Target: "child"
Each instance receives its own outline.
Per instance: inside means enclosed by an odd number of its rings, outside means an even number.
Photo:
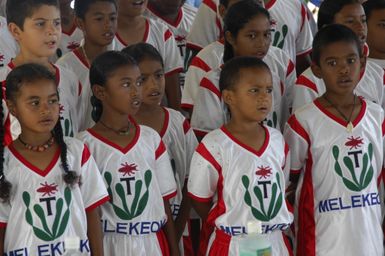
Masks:
[[[365,12],[359,0],[325,0],[321,5],[318,16],[318,28],[320,29],[325,26],[335,23],[345,25],[354,31],[359,38],[362,47],[365,55],[369,52],[366,43],[367,29]],[[360,81],[356,87],[355,91],[358,96],[362,96],[369,100],[379,104],[385,108],[384,81],[384,70],[376,64],[369,60],[364,66]],[[299,76],[296,83],[293,87],[293,111],[308,103],[312,102],[316,98],[322,95],[326,89],[323,81],[313,74],[310,67]]]
[[[165,83],[164,79],[163,62],[162,58],[158,52],[153,46],[144,43],[140,43],[126,48],[122,51],[132,56],[137,61],[143,77],[142,92],[142,103],[139,110],[133,117],[137,123],[151,127],[159,133],[166,147],[169,154],[175,177],[177,186],[177,196],[170,201],[171,209],[175,222],[178,241],[184,230],[190,214],[190,203],[186,195],[187,190],[185,183],[188,177],[190,163],[192,155],[198,143],[196,138],[188,122],[180,112],[167,108],[161,107],[160,103],[163,96]],[[185,249],[189,248],[187,245]]]
[[[192,111],[195,99],[198,92],[200,82],[208,72],[219,67],[223,64],[224,40],[223,38],[210,44],[200,51],[192,60],[186,75],[185,85],[182,94],[182,107]],[[273,61],[277,70],[276,70],[285,88],[290,88],[295,82],[296,78],[296,74],[293,62],[292,62],[287,54],[282,50],[274,46],[270,46],[266,58],[269,66]],[[244,4],[234,4],[234,7],[233,7],[233,1],[222,1],[220,6],[225,6],[226,2],[227,2],[227,8],[225,12],[231,8],[237,8],[237,12],[244,12],[244,8],[249,8]],[[237,23],[237,19],[234,17],[232,23]],[[254,1],[254,5],[259,4]]]
[[[354,94],[354,88],[358,83],[365,60],[362,53],[360,41],[354,32],[342,25],[334,24],[322,28],[315,37],[313,44],[313,73],[324,81],[326,92],[312,102],[298,109],[288,122],[285,129],[285,138],[291,149],[291,180],[296,191],[295,201],[296,227],[296,255],[349,255],[353,256],[370,255],[383,255],[383,234],[381,226],[381,200],[377,185],[380,179],[383,164],[384,113],[380,106]]]
[[[284,200],[289,168],[289,163],[286,159],[288,152],[288,147],[279,131],[261,124],[266,117],[272,106],[272,77],[268,66],[260,60],[254,57],[237,57],[224,64],[220,79],[221,91],[224,100],[231,112],[231,119],[224,126],[209,133],[199,145],[192,159],[188,184],[188,191],[193,200],[193,205],[200,216],[215,228],[215,232],[211,235],[206,255],[239,255],[239,244],[243,235],[248,234],[248,223],[261,223],[263,236],[272,244],[272,255],[291,255],[291,250],[282,232],[290,227],[293,217]]]
[[[312,33],[307,15],[307,10],[301,0],[260,0],[257,2],[264,3],[265,8],[269,11],[272,18],[273,31],[272,36],[273,40],[272,45],[281,48],[288,54],[292,61],[296,64],[298,72],[302,72],[304,67],[309,66],[308,59],[309,53],[311,49]],[[190,56],[195,55],[200,49],[217,40],[222,36],[221,9],[221,5],[222,1],[216,0],[207,0],[202,2],[193,25],[187,38],[187,49],[191,49],[195,54],[186,53]],[[200,14],[200,10],[204,8],[206,9],[205,13]],[[230,0],[222,2],[230,2]]]
[[[85,145],[76,139],[64,137],[59,118],[59,96],[55,76],[43,66],[36,64],[25,64],[17,67],[10,72],[6,81],[6,95],[8,107],[13,116],[17,118],[21,127],[21,135],[7,147],[1,147],[0,176],[0,253],[6,255],[41,255],[48,252],[53,247],[56,254],[80,255],[103,255],[102,236],[98,206],[109,200],[105,186],[94,161]],[[0,136],[2,141],[5,132],[1,126]]]
[[[104,255],[124,256],[129,255],[169,255],[179,255],[173,222],[170,209],[169,200],[176,195],[176,186],[167,152],[165,147],[158,134],[152,129],[145,126],[140,126],[129,120],[128,116],[136,113],[140,107],[142,78],[138,66],[132,58],[120,52],[108,51],[96,57],[90,68],[90,80],[92,87],[93,118],[96,123],[94,127],[78,135],[89,147],[105,180],[111,199],[109,203],[101,207],[102,219],[102,224],[104,232]]]
[[[68,53],[60,59],[58,60],[57,64],[66,68],[74,72],[79,80],[82,84],[82,94],[79,109],[81,109],[79,116],[80,116],[79,130],[83,131],[93,126],[94,124],[91,117],[91,110],[92,108],[90,100],[92,94],[89,79],[89,67],[95,57],[111,48],[111,44],[113,40],[117,27],[117,8],[115,0],[75,0],[75,11],[77,19],[77,24],[84,33],[84,40],[81,46]]]
[[[268,114],[267,121],[271,127],[276,127],[280,128],[288,114],[284,115],[284,110],[289,108],[283,107],[282,98],[288,90],[282,86],[280,78],[277,71],[280,63],[269,57],[268,53],[271,40],[270,15],[267,11],[252,0],[245,0],[232,5],[225,16],[225,42],[223,60],[224,63],[236,56],[255,56],[260,59],[266,60],[273,74],[273,107],[272,112]],[[229,113],[222,98],[219,89],[219,79],[221,68],[219,67],[207,73],[201,81],[195,101],[191,118],[191,124],[198,137],[202,137],[208,132],[220,127],[226,122],[229,117]]]
[[[180,98],[179,73],[183,71],[183,65],[178,48],[172,33],[165,25],[157,21],[143,17],[147,4],[147,0],[140,1],[130,0],[118,0],[118,30],[116,36],[116,46],[115,50],[121,50],[127,46],[141,42],[149,43],[155,47],[161,54],[165,65],[166,85],[165,92],[166,90],[167,105],[172,108],[179,110],[180,108]]]
[[[369,0],[363,4],[363,5],[367,19],[368,32],[367,37],[367,42],[369,46],[370,50],[369,55],[369,61],[373,61],[384,69],[385,69],[385,0]]]
[[[5,17],[0,16],[0,68],[3,67],[8,64],[10,60],[16,56],[19,50],[18,46],[15,40],[12,36],[8,29],[7,22]]]
[[[76,108],[81,88],[80,84],[73,73],[66,69],[54,65],[49,62],[49,57],[54,56],[60,41],[61,31],[59,7],[57,0],[13,0],[7,2],[7,19],[9,30],[18,43],[21,50],[14,59],[8,63],[8,65],[0,69],[0,81],[4,81],[7,75],[13,68],[26,63],[36,63],[44,65],[47,68],[56,76],[60,100],[60,117],[64,130],[64,136],[74,136],[78,131],[78,127],[77,112]],[[6,123],[11,123],[11,127],[7,127],[6,131],[6,135],[12,134],[14,140],[20,133],[20,126],[17,121],[12,116],[8,118],[8,113],[5,108]]]

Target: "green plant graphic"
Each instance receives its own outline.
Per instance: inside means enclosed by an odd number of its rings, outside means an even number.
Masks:
[[[71,201],[71,193],[70,188],[66,187],[64,191],[64,196],[67,208],[62,216],[63,206],[64,203],[62,198],[59,198],[56,202],[56,212],[53,224],[51,230],[48,226],[45,214],[43,208],[39,204],[35,204],[33,207],[34,212],[39,218],[43,227],[41,228],[34,225],[33,220],[32,212],[30,209],[30,202],[31,202],[29,193],[25,191],[22,195],[23,201],[27,208],[25,215],[26,220],[28,224],[32,226],[35,235],[40,239],[44,241],[52,241],[56,239],[61,236],[64,232],[67,226],[69,220],[70,212],[69,208]]]
[[[372,165],[373,147],[371,143],[369,143],[368,148],[368,153],[365,152],[362,157],[362,168],[359,180],[357,178],[354,167],[353,162],[350,157],[347,156],[343,157],[343,161],[350,174],[351,179],[346,178],[343,173],[341,166],[339,162],[339,150],[338,146],[334,145],[332,149],[332,153],[335,160],[334,168],[337,175],[341,177],[346,187],[351,190],[357,192],[361,191],[367,187],[370,183],[373,177],[374,173]]]
[[[277,128],[278,121],[278,117],[276,112],[274,110],[272,113],[272,119],[270,120],[271,119],[266,119],[266,122],[267,126],[274,128]]]
[[[273,183],[271,192],[271,197],[267,212],[266,211],[265,206],[263,200],[263,195],[261,190],[258,185],[254,187],[253,191],[260,205],[260,210],[253,206],[251,196],[249,189],[250,182],[249,178],[245,175],[242,176],[242,183],[245,188],[244,200],[246,204],[250,207],[252,213],[255,218],[261,221],[269,221],[275,217],[278,213],[282,205],[283,199],[281,190],[280,177],[278,172],[276,175],[277,183]]]
[[[288,31],[288,26],[285,24],[284,24],[281,29],[282,33],[278,30],[274,33],[273,46],[277,47],[281,49],[283,48]]]
[[[110,202],[116,215],[123,220],[130,220],[142,214],[147,204],[149,197],[149,189],[148,189],[152,179],[152,174],[150,170],[147,170],[144,175],[144,180],[146,188],[145,193],[139,198],[142,190],[143,180],[136,180],[134,188],[135,192],[134,194],[134,198],[130,207],[130,209],[128,208],[126,195],[122,184],[118,183],[115,185],[115,189],[116,193],[119,197],[122,204],[123,209],[115,204],[114,205],[115,200],[111,186],[112,182],[112,176],[110,172],[105,172],[104,177],[108,185],[107,189],[111,199]]]

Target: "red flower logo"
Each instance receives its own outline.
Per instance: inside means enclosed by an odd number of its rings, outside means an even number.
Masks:
[[[81,45],[77,42],[73,42],[75,41],[68,43],[67,48],[67,49],[72,50],[73,50],[79,47]]]
[[[259,179],[263,178],[265,179],[269,177],[272,173],[272,169],[270,167],[266,166],[267,167],[260,166],[255,173],[257,175],[261,177]]]
[[[348,141],[345,143],[345,147],[346,146],[350,147],[350,150],[354,148],[355,149],[359,148],[359,146],[360,148],[362,144],[363,146],[363,139],[359,137],[355,138],[352,136],[348,138],[347,137]]]
[[[123,176],[127,176],[126,175],[130,176],[135,174],[135,171],[137,171],[137,165],[135,164],[130,164],[130,166],[127,162],[123,164],[120,165],[123,167],[119,168],[118,172],[123,173]]]
[[[43,183],[40,183],[41,187],[36,190],[37,192],[42,193],[43,193],[42,196],[48,195],[49,196],[54,195],[57,190],[58,185],[54,184],[56,183],[48,184],[46,181],[43,185]]]

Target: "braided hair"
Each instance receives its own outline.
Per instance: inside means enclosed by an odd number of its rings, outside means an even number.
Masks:
[[[7,180],[4,174],[4,148],[4,144],[5,143],[1,143],[0,148],[0,199],[4,201],[8,201],[10,196],[11,187],[12,187],[11,183]],[[4,134],[5,132],[4,125],[0,125],[0,138],[2,142],[4,142]],[[2,123],[4,119],[4,115],[3,104],[4,103],[0,104],[1,108],[0,111],[1,121]],[[2,84],[2,88],[0,88],[1,94],[1,99],[4,99],[4,94],[3,90],[4,86],[4,81]]]

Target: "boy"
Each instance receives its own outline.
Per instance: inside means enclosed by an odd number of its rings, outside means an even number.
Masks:
[[[370,50],[369,55],[369,60],[374,62],[380,66],[385,69],[385,0],[369,0],[363,4],[363,5],[367,19],[368,32],[367,37],[367,42],[369,46]]]
[[[180,98],[179,73],[183,71],[183,64],[175,40],[171,31],[163,24],[151,19],[145,18],[143,15],[146,9],[147,1],[119,0],[118,5],[118,29],[116,35],[116,46],[115,50],[121,50],[127,46],[137,43],[142,42],[148,43],[154,46],[159,52],[164,60],[166,76],[166,94],[168,106],[177,110],[180,110]]]
[[[19,50],[19,48],[15,40],[12,36],[8,29],[7,24],[6,18],[1,16],[0,17],[0,67],[3,67],[8,64],[9,61],[16,56]]]
[[[13,68],[26,63],[38,63],[43,65],[56,75],[58,85],[60,100],[60,110],[61,120],[65,136],[73,136],[78,132],[77,115],[76,105],[77,105],[81,87],[78,81],[73,73],[66,69],[61,68],[50,63],[49,58],[55,54],[60,41],[61,33],[61,29],[59,5],[56,0],[13,0],[7,2],[7,20],[9,29],[12,35],[19,44],[20,51],[14,59],[8,63],[8,65],[0,69],[0,81],[4,81],[7,75]],[[5,115],[10,125],[7,129],[6,134],[11,134],[14,139],[20,134],[20,127],[16,119],[12,118],[6,109]]]
[[[90,101],[91,95],[91,87],[89,81],[89,67],[95,57],[106,51],[107,51],[113,40],[117,27],[117,8],[115,0],[76,0],[75,5],[76,21],[79,27],[84,33],[85,37],[81,46],[68,53],[58,60],[57,64],[73,71],[77,76],[82,85],[82,94],[79,109],[80,109],[79,128],[81,130],[85,130],[93,126],[94,123],[91,117],[91,105]]]
[[[314,38],[312,55],[313,59],[312,69],[315,75],[324,81],[326,89],[324,94],[296,111],[286,125],[284,135],[291,151],[291,189],[287,190],[295,193],[296,255],[306,256],[323,255],[345,255],[358,256],[365,255],[378,256],[383,255],[383,234],[381,226],[381,201],[378,188],[383,166],[384,112],[380,106],[354,94],[354,89],[360,80],[365,61],[357,35],[345,26],[333,23],[321,29]]]

